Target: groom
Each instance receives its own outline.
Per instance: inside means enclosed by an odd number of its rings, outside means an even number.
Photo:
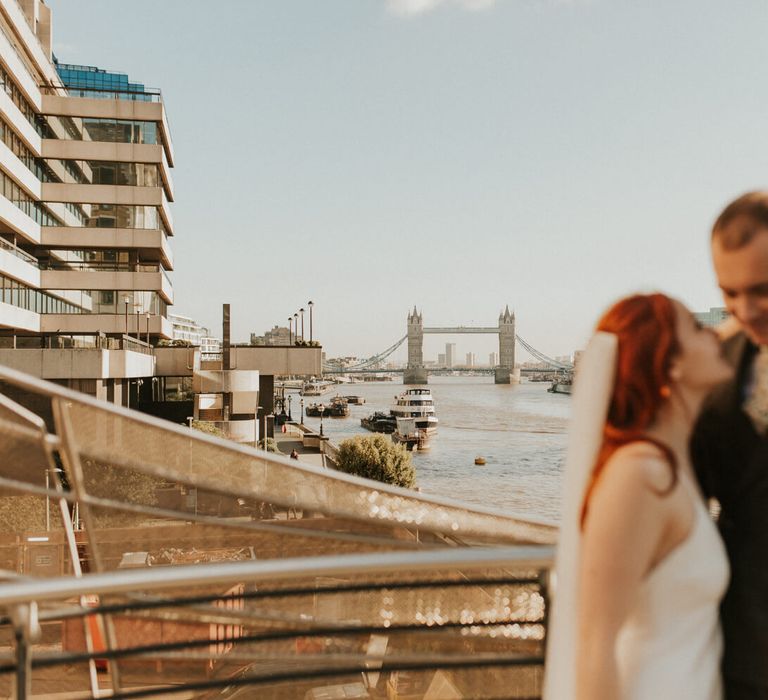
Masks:
[[[751,192],[737,199],[725,208],[715,223],[712,234],[712,252],[715,271],[728,309],[739,326],[738,330],[723,342],[724,352],[736,370],[735,377],[713,393],[698,422],[692,442],[692,457],[705,494],[718,500],[721,506],[719,525],[731,564],[731,582],[722,604],[721,613],[725,645],[723,664],[726,700],[768,700],[768,192]]]

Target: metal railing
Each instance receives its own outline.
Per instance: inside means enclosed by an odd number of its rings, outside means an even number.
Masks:
[[[37,268],[40,268],[39,262],[36,258],[4,239],[0,238],[0,248],[4,249],[25,262]]]
[[[0,632],[10,653],[0,651],[0,692],[25,697],[61,692],[129,698],[179,694],[183,697],[228,697],[247,685],[262,698],[321,698],[355,689],[359,697],[412,697],[539,698],[541,693],[548,606],[548,580],[555,529],[547,524],[350,476],[235,444],[112,405],[0,367],[0,566],[7,574],[0,584]]]

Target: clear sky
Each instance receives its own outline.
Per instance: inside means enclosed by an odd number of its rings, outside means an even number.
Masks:
[[[59,60],[127,72],[132,79],[163,90],[175,147],[175,308],[220,332],[221,303],[232,303],[234,339],[281,324],[311,298],[315,303],[315,335],[331,354],[370,356],[404,335],[407,310],[417,304],[427,325],[494,325],[505,303],[516,310],[518,334],[546,354],[563,355],[583,345],[601,309],[626,292],[658,288],[676,295],[698,311],[721,304],[708,253],[708,227],[725,202],[746,190],[765,187],[768,174],[766,0],[646,0],[130,0],[47,0],[54,13],[54,47]],[[428,360],[448,340],[456,341],[459,357],[471,349],[485,362],[494,336],[436,336],[424,344]]]

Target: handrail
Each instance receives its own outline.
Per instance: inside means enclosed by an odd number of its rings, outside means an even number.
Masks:
[[[457,568],[463,571],[492,568],[525,568],[546,571],[552,567],[553,547],[536,545],[492,548],[455,548],[413,552],[387,552],[271,560],[185,565],[128,570],[121,570],[85,575],[80,579],[69,578],[26,580],[22,582],[0,583],[0,606],[11,606],[33,601],[38,603],[87,594],[100,595],[164,590],[182,587],[187,588],[215,584],[231,584],[247,580],[251,582],[276,580],[287,581],[319,577],[335,578],[365,574],[388,574],[400,572],[426,572]]]
[[[0,238],[0,247],[8,251],[20,259],[40,269],[39,261],[33,256],[20,249],[4,239]]]

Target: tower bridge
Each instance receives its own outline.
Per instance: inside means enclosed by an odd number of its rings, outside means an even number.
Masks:
[[[515,316],[508,306],[500,313],[497,327],[469,327],[465,326],[449,327],[424,327],[422,314],[415,307],[407,316],[408,361],[403,380],[405,384],[428,384],[428,375],[423,359],[423,335],[428,334],[497,334],[499,338],[499,366],[494,369],[495,384],[507,384],[519,381],[519,370],[515,373]]]
[[[325,363],[324,372],[331,374],[369,372],[380,371],[381,363],[391,355],[407,341],[408,345],[408,363],[403,372],[405,384],[426,384],[428,380],[428,369],[424,366],[423,353],[423,335],[428,334],[497,334],[499,338],[499,365],[488,371],[493,371],[496,384],[507,384],[520,381],[520,369],[515,367],[515,353],[516,341],[528,353],[552,370],[572,370],[573,364],[552,359],[538,350],[515,333],[515,314],[507,307],[500,313],[497,326],[489,327],[460,326],[444,327],[424,327],[422,314],[415,308],[407,315],[407,333],[387,349],[353,366],[344,367],[330,363]]]

